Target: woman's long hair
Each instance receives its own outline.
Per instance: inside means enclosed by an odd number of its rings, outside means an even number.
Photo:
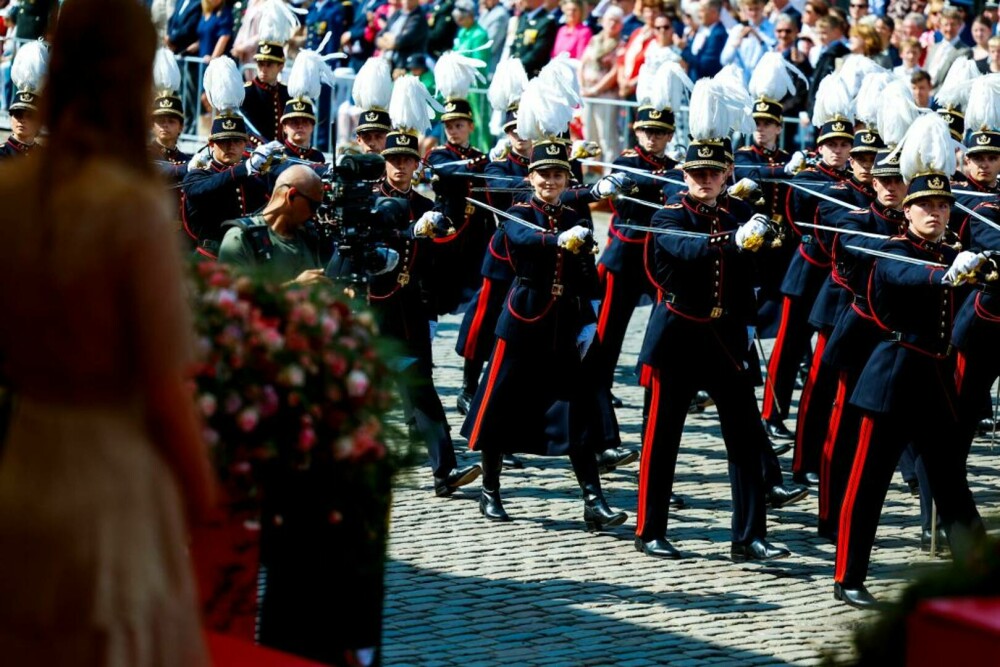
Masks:
[[[44,155],[54,182],[85,160],[95,158],[114,161],[140,173],[152,175],[153,171],[146,149],[149,128],[152,91],[152,69],[157,39],[148,10],[136,0],[66,0],[59,14],[51,49],[48,78],[42,97],[42,119],[49,132],[49,138]]]

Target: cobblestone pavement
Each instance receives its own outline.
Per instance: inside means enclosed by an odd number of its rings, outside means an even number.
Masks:
[[[818,664],[826,654],[841,662],[850,661],[850,633],[869,616],[832,600],[833,546],[815,536],[816,496],[768,514],[769,539],[792,550],[792,558],[768,564],[735,564],[729,560],[730,493],[723,445],[714,407],[688,418],[678,460],[676,490],[689,505],[671,513],[670,539],[687,556],[681,561],[664,561],[642,556],[633,547],[637,470],[636,463],[603,476],[608,503],[629,512],[629,521],[604,533],[586,533],[582,519],[583,504],[567,458],[525,457],[526,468],[503,472],[504,505],[515,521],[508,524],[490,524],[477,512],[478,481],[448,499],[435,499],[428,467],[403,472],[397,484],[392,511],[384,632],[385,666],[586,665]],[[886,500],[868,582],[873,594],[887,600],[915,570],[942,562],[919,551],[919,507],[897,474]],[[460,318],[443,318],[434,347],[437,386],[447,410],[461,466],[479,461],[457,434],[463,420],[453,408],[461,379],[461,360],[453,351]],[[642,392],[629,371],[639,348],[649,307],[638,310],[629,327],[615,392],[625,403],[618,413],[625,447],[640,448]],[[996,514],[1000,498],[995,482],[996,455],[986,440],[978,440],[970,458],[970,481],[983,515]],[[786,472],[791,466],[791,452],[781,457]]]

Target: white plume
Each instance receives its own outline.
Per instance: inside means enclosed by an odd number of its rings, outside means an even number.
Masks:
[[[764,54],[751,74],[748,85],[748,89],[753,98],[766,98],[773,101],[780,102],[796,92],[795,83],[793,76],[805,81],[808,87],[808,80],[800,70],[786,60],[780,53],[771,51]]]
[[[636,91],[637,102],[641,106],[649,106],[655,109],[670,109],[676,111],[680,109],[683,104],[685,96],[692,91],[693,85],[692,81],[676,61],[666,60],[654,68],[648,60],[640,69]]]
[[[863,80],[856,96],[854,118],[864,123],[868,128],[876,128],[879,111],[884,105],[881,95],[886,86],[891,82],[895,80],[895,76],[887,70],[870,74]]]
[[[488,90],[488,97],[493,110],[504,111],[519,99],[528,82],[528,78],[522,63],[519,58],[505,58],[498,63]]]
[[[978,78],[972,82],[965,110],[965,125],[967,129],[974,131],[1000,131],[1000,74],[989,74]]]
[[[259,11],[258,41],[280,44],[286,44],[298,29],[300,24],[294,12],[284,0],[265,0]]]
[[[577,75],[580,65],[579,61],[570,58],[568,54],[564,52],[549,62],[541,69],[537,78],[541,79],[548,85],[553,87],[554,93],[568,100],[573,107],[577,107],[582,103],[580,95],[579,81]]]
[[[701,78],[694,84],[689,105],[689,131],[693,139],[699,141],[729,137],[732,132],[753,132],[753,126],[750,108],[752,101],[740,82],[734,82],[730,76],[717,76],[711,79]]]
[[[888,71],[870,58],[859,54],[851,54],[846,57],[837,73],[847,88],[850,97],[855,98],[858,94],[864,79],[873,74],[880,74]]]
[[[12,82],[18,91],[28,91],[36,93],[41,90],[47,69],[48,53],[48,48],[40,39],[25,44],[19,48],[12,63],[10,73]]]
[[[745,80],[743,70],[735,65],[728,65],[712,78],[719,93],[720,103],[725,106],[728,116],[728,127],[734,132],[746,135],[752,134],[755,129],[755,122],[752,117],[752,109],[753,101],[744,83]]]
[[[576,70],[579,62],[571,59],[564,53],[552,60],[542,68],[538,76],[528,82],[520,98],[517,128],[517,134],[524,139],[538,140],[557,136],[566,131],[573,117],[573,110],[581,104]]]
[[[396,128],[413,131],[423,135],[430,127],[430,123],[435,111],[442,111],[443,107],[437,102],[418,78],[412,75],[406,75],[397,80],[394,84],[388,110],[390,116]]]
[[[981,75],[973,59],[963,57],[956,58],[935,96],[938,107],[963,111],[968,101],[972,81]]]
[[[376,109],[387,110],[392,95],[393,85],[390,66],[387,60],[380,58],[368,58],[357,73],[352,90],[352,95],[356,105],[367,110]]]
[[[240,109],[244,100],[245,92],[242,78],[234,60],[227,58],[218,58],[211,61],[205,69],[203,83],[204,89],[210,105],[219,113]]]
[[[446,99],[467,99],[470,90],[475,84],[485,82],[484,73],[486,62],[450,51],[443,54],[438,60],[434,67],[434,73],[435,85],[439,93]]]
[[[163,92],[169,92],[173,93],[178,91],[180,87],[181,77],[180,71],[174,56],[170,50],[164,47],[160,47],[157,51],[155,55],[153,67],[153,73],[154,89]]]
[[[877,117],[877,125],[879,133],[884,143],[888,146],[893,147],[899,144],[909,128],[924,111],[917,107],[908,81],[896,79],[887,84],[880,94]]]
[[[900,169],[903,180],[908,183],[917,175],[933,172],[945,175],[950,178],[956,169],[956,142],[951,138],[948,125],[938,113],[928,113],[922,115],[913,123],[896,150],[900,155]]]
[[[333,72],[325,63],[322,57],[314,51],[308,50],[301,50],[296,57],[289,75],[288,84],[289,95],[293,98],[305,97],[312,101],[316,101],[320,93],[322,84],[335,85],[335,78]]]
[[[840,118],[850,121],[852,114],[852,98],[843,80],[837,76],[826,76],[819,84],[816,93],[812,117],[813,126],[819,127],[835,118]]]

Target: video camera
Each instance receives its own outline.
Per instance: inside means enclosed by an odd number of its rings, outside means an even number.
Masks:
[[[327,264],[325,274],[331,279],[357,285],[367,283],[371,276],[390,271],[398,264],[398,255],[387,243],[390,233],[403,227],[409,221],[409,210],[405,201],[389,197],[377,197],[374,191],[374,183],[384,175],[385,163],[381,156],[374,154],[346,154],[341,157],[324,178],[324,201],[317,212],[318,228],[323,247],[330,251],[320,258]]]

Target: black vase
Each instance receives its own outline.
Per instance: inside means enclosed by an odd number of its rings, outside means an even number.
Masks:
[[[274,461],[261,469],[261,545],[258,590],[257,639],[260,644],[331,665],[358,664],[359,656],[372,656],[362,664],[379,664],[384,588],[384,564],[391,485],[391,474],[383,463],[352,464],[335,462],[299,470]]]

